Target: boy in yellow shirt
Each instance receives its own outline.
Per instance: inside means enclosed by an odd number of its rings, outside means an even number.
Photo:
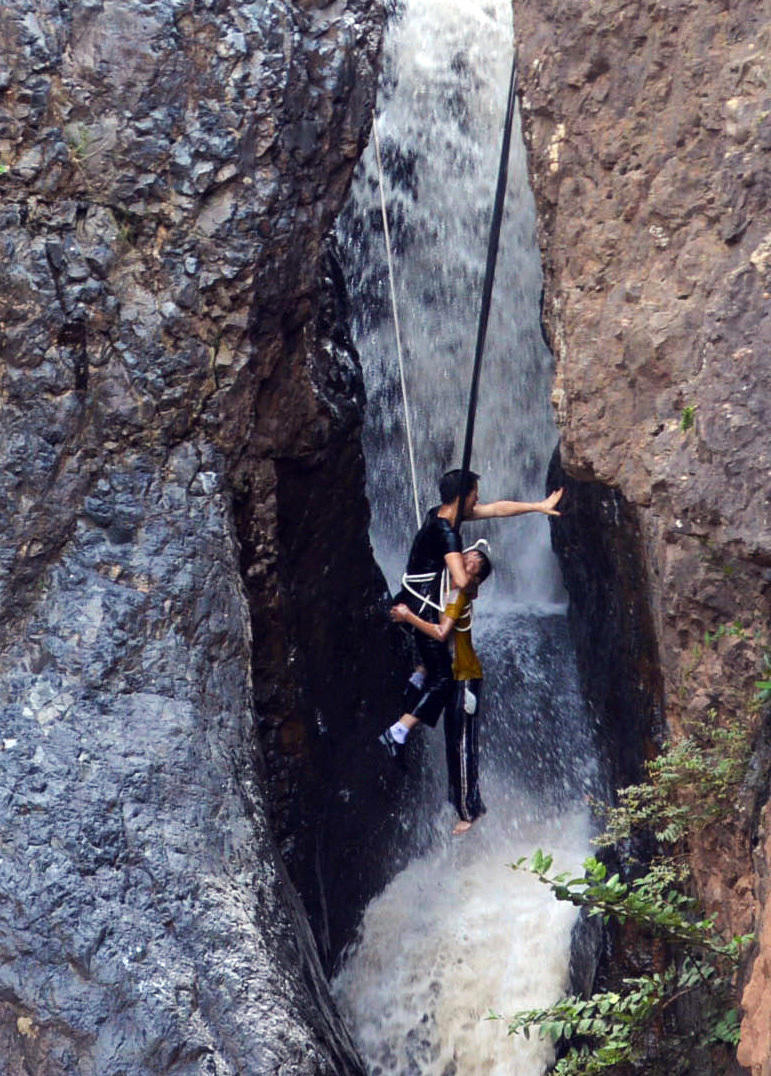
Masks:
[[[482,680],[482,667],[474,650],[471,635],[472,605],[479,586],[490,573],[492,566],[488,555],[480,546],[488,547],[486,542],[481,541],[463,553],[464,568],[470,581],[464,588],[451,591],[438,624],[422,619],[403,604],[397,604],[391,611],[391,618],[397,622],[408,623],[418,630],[442,643],[452,642],[454,693],[445,710],[445,739],[449,786],[449,799],[460,816],[452,834],[459,835],[470,829],[474,821],[486,811],[478,787],[478,744],[479,710]]]

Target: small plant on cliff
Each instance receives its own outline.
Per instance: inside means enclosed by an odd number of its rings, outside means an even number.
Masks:
[[[71,155],[76,161],[80,162],[86,159],[92,138],[90,131],[83,123],[69,125],[66,129],[66,138],[69,149]]]
[[[691,405],[685,405],[682,410],[680,426],[683,433],[693,428],[695,416],[695,406]]]
[[[605,816],[606,832],[595,840],[598,845],[611,846],[632,836],[635,831],[648,826],[658,841],[673,844],[723,817],[733,809],[735,794],[745,776],[750,755],[752,732],[746,721],[736,721],[727,726],[719,726],[717,712],[711,708],[704,724],[676,743],[666,745],[659,756],[647,765],[648,782],[621,789],[618,794],[618,805],[612,808],[595,803],[595,808]]]
[[[758,702],[763,705],[771,701],[771,656],[767,653],[763,655],[762,664],[762,670],[761,674],[763,678],[755,682]]]
[[[739,620],[729,623],[721,623],[714,632],[705,631],[704,640],[705,646],[711,646],[723,637],[730,637],[742,639],[748,639],[750,636],[750,631],[743,626]]]

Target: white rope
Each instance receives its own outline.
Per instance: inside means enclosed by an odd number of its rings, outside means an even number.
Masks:
[[[446,567],[441,573],[439,603],[438,605],[428,596],[420,590],[415,589],[412,584],[419,586],[435,582],[438,572],[418,574],[409,574],[405,573],[402,577],[402,588],[422,603],[416,614],[421,617],[427,606],[444,615],[450,596],[453,592],[450,579],[449,571]],[[473,620],[473,602],[469,601],[460,618],[456,621],[455,630],[464,633],[470,632]]]
[[[421,517],[417,485],[416,471],[408,404],[397,306],[394,279],[391,248],[384,187],[382,166],[376,117],[373,109],[373,120],[372,127],[379,182],[381,204],[393,315],[402,393],[404,407],[406,435],[416,516],[417,526],[421,526]]]
[[[404,573],[402,577],[402,588],[422,603],[417,615],[422,615],[426,607],[430,607],[440,613],[444,613],[452,590],[449,570],[445,567],[442,571],[439,592],[439,604],[434,603],[423,591],[414,588],[434,583],[440,572],[417,573],[413,574]],[[470,632],[473,624],[473,601],[469,600],[467,607],[456,622],[455,631],[466,633]],[[471,552],[482,552],[489,560],[490,556],[490,544],[486,539],[481,538],[463,550],[463,554]]]
[[[402,585],[403,589],[419,600],[421,605],[417,615],[421,615],[427,606],[441,613],[444,613],[444,605],[435,603],[430,597],[421,591],[414,588],[412,584],[420,585],[433,584],[437,578],[438,572],[430,572],[419,574],[409,574],[405,573],[402,577]],[[444,569],[440,586],[440,603],[443,595],[446,602],[446,595],[449,591],[449,587],[445,588],[445,578],[448,569]]]

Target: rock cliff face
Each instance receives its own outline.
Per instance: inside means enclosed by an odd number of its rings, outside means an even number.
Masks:
[[[755,0],[602,0],[515,0],[522,110],[539,213],[545,270],[544,323],[558,362],[554,398],[562,434],[562,464],[577,482],[572,492],[580,513],[590,508],[598,482],[619,503],[635,537],[643,584],[628,600],[646,606],[653,628],[666,722],[674,734],[712,709],[758,721],[747,708],[768,638],[771,550],[769,418],[771,406],[771,5]],[[766,781],[760,781],[758,796],[732,824],[694,848],[694,867],[706,902],[734,930],[762,924],[761,947],[746,994],[741,1061],[759,1074],[771,1065],[767,991],[769,956],[765,883],[767,849],[761,841],[754,870],[751,850]],[[608,513],[609,542],[618,527]],[[705,645],[706,630],[721,637]]]
[[[334,865],[312,858],[308,836],[322,753],[308,727],[344,736],[343,722],[360,706],[369,624],[379,585],[368,548],[358,432],[360,383],[356,360],[339,325],[335,263],[325,244],[368,126],[383,10],[365,0],[236,3],[217,0],[77,0],[70,4],[13,0],[0,10],[0,652],[2,847],[0,859],[0,1065],[4,1073],[350,1073],[361,1071],[356,1053],[329,1003],[308,922],[276,852],[259,777],[263,776],[281,841],[300,833],[290,866],[301,886],[313,871],[320,891]],[[312,660],[298,650],[308,636],[292,604],[295,588],[312,595],[327,549],[307,550],[335,516],[335,500],[346,501],[346,525],[335,530],[336,559],[323,568],[323,587],[337,594]],[[345,688],[333,700],[327,671],[355,637]],[[296,700],[322,680],[328,687],[314,709]],[[327,511],[309,510],[309,490]]]

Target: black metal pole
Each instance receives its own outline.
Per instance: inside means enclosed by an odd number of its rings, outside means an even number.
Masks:
[[[454,526],[459,533],[462,521],[463,507],[469,488],[469,474],[482,359],[487,331],[507,182],[510,146],[516,91],[516,50],[513,56],[499,170],[487,254],[487,258],[468,409],[461,473],[459,505]]]

